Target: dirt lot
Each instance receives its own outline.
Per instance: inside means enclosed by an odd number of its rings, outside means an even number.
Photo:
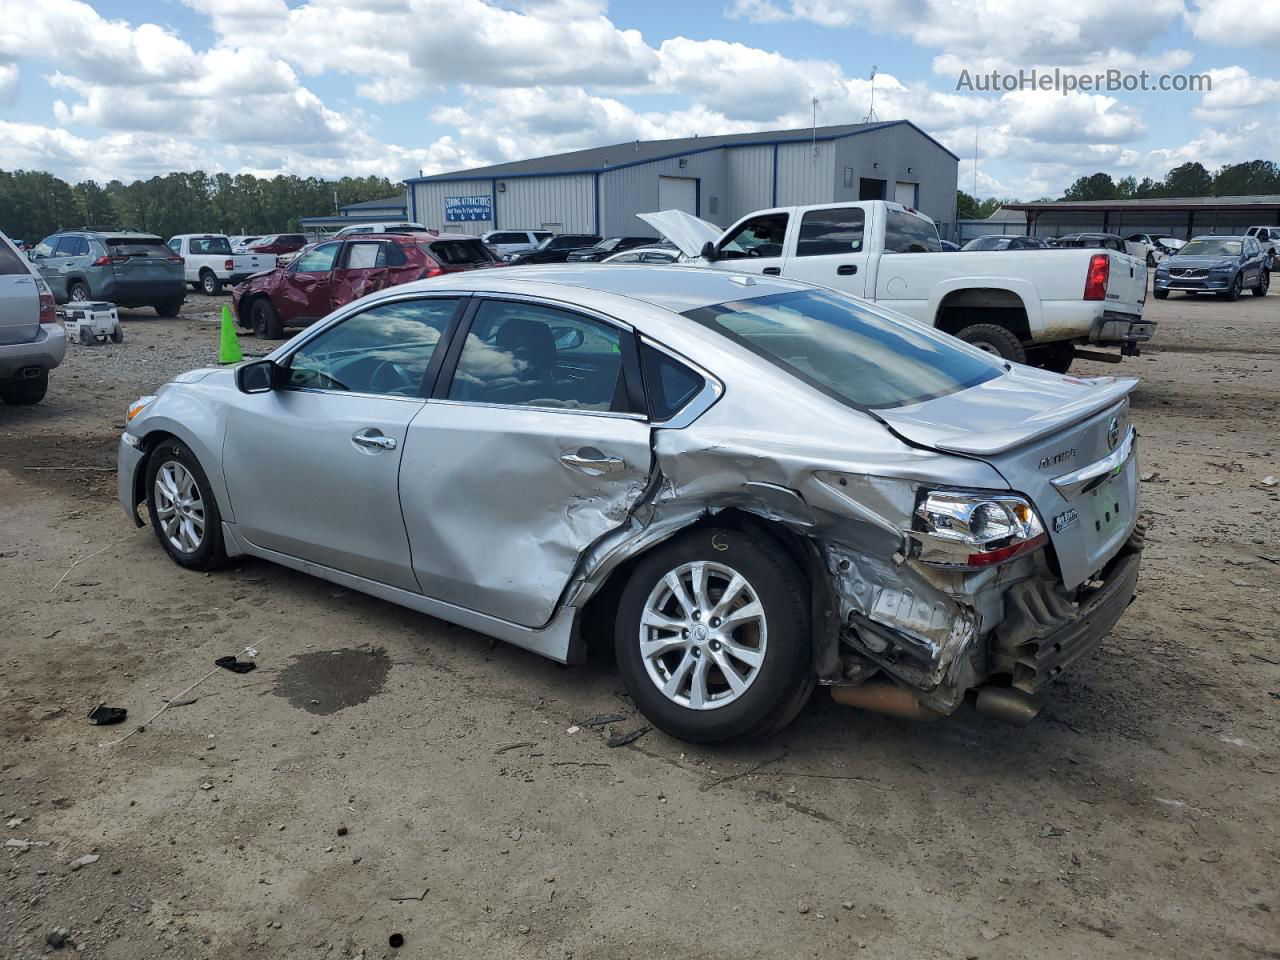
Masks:
[[[607,660],[569,670],[462,630],[267,564],[249,561],[216,576],[189,574],[168,561],[148,531],[134,532],[114,502],[114,449],[126,403],[182,370],[214,359],[216,302],[195,297],[174,322],[129,311],[123,346],[72,347],[42,406],[0,409],[0,812],[6,845],[0,870],[0,944],[7,959],[43,956],[49,932],[68,928],[67,950],[102,958],[601,957],[1202,958],[1280,956],[1280,643],[1280,488],[1261,483],[1280,469],[1280,294],[1233,304],[1177,298],[1148,308],[1160,324],[1156,347],[1120,367],[1083,363],[1080,373],[1140,375],[1135,403],[1150,534],[1139,597],[1101,653],[1055,687],[1041,720],[1019,732],[965,710],[936,725],[916,725],[838,707],[820,693],[795,725],[774,741],[728,750],[695,749],[652,731],[628,747],[606,748],[607,728],[570,727],[592,714],[623,713],[615,733],[641,725]],[[257,644],[259,670],[242,676],[220,671],[124,745],[102,746],[130,728],[88,726],[84,714],[99,702],[124,706],[140,721],[211,669],[214,658]],[[53,589],[71,561],[94,553]]]

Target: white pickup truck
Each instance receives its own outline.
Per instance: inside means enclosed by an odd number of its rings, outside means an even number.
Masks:
[[[681,248],[684,263],[742,272],[775,275],[822,285],[863,298],[945,331],[1007,359],[1065,373],[1076,356],[1119,362],[1122,356],[1137,355],[1156,325],[1142,316],[1147,287],[1147,269],[1142,260],[1117,251],[1091,249],[943,252],[932,220],[893,201],[866,201],[768,209],[749,214],[725,231],[679,210],[637,215]],[[1077,350],[1078,344],[1120,348],[1118,354]]]
[[[276,265],[276,256],[269,254],[233,253],[229,237],[221,234],[186,234],[173,236],[168,242],[168,247],[184,260],[184,276],[187,283],[210,296],[219,294],[224,284],[234,285],[254,274],[273,269]]]

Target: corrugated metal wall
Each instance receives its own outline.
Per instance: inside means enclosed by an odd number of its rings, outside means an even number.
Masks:
[[[600,226],[603,236],[656,236],[656,232],[636,218],[634,214],[657,211],[658,207],[658,177],[663,176],[691,178],[698,181],[699,217],[724,226],[724,207],[726,195],[725,158],[723,148],[604,172],[600,176],[601,216]]]
[[[505,229],[550,229],[557,233],[593,233],[596,229],[595,218],[594,179],[592,175],[565,176],[498,179],[499,189],[496,215],[499,227]]]
[[[815,145],[808,143],[782,144],[778,146],[777,205],[798,205],[830,202],[834,200],[835,158],[839,141],[820,142]]]
[[[445,197],[491,195],[492,181],[485,179],[470,181],[417,183],[411,185],[412,190],[409,216],[426,227],[454,233],[463,233],[478,236],[494,228],[490,221],[445,222]]]
[[[871,131],[838,141],[833,172],[836,201],[859,200],[859,183],[862,177],[887,181],[886,199],[892,199],[896,182],[919,183],[918,208],[936,222],[943,238],[950,239],[956,234],[955,209],[958,169],[958,161],[917,130],[905,124]],[[852,172],[846,177],[846,169]]]
[[[726,197],[723,202],[721,219],[717,221],[722,227],[727,227],[749,213],[772,205],[773,171],[773,145],[727,148],[725,152],[725,165],[727,182]]]

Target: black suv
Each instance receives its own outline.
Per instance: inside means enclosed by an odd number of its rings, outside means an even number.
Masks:
[[[505,259],[509,265],[519,265],[539,263],[561,263],[566,261],[570,251],[591,247],[600,242],[601,237],[597,235],[575,234],[562,234],[546,238],[532,250],[508,255]]]

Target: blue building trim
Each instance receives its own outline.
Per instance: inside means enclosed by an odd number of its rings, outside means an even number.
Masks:
[[[820,136],[816,138],[767,139],[756,141],[742,141],[694,148],[656,157],[611,165],[605,168],[586,168],[557,171],[487,175],[479,171],[466,175],[412,178],[405,180],[406,185],[425,182],[448,183],[492,179],[516,179],[584,175],[598,176],[603,172],[650,164],[718,150],[762,146],[773,146],[776,158],[777,147],[782,144],[821,142],[832,142],[901,125],[908,126],[936,146],[958,161],[959,157],[910,121],[900,120],[885,122],[869,128],[835,136]]]
[[[601,176],[598,172],[594,174],[593,191],[593,204],[594,224],[593,233],[598,236],[601,236],[600,197],[600,188]]]
[[[774,143],[772,153],[772,173],[771,196],[770,207],[776,207],[778,202],[777,195],[779,144]]]
[[[490,182],[491,190],[491,228],[495,230],[499,229],[498,220],[497,179],[492,177]]]
[[[409,217],[410,221],[415,223],[420,222],[417,217],[416,196],[416,188],[410,184],[408,187],[408,195],[410,215]]]
[[[694,178],[695,182],[695,216],[700,217],[702,216],[701,200],[701,178]]]

